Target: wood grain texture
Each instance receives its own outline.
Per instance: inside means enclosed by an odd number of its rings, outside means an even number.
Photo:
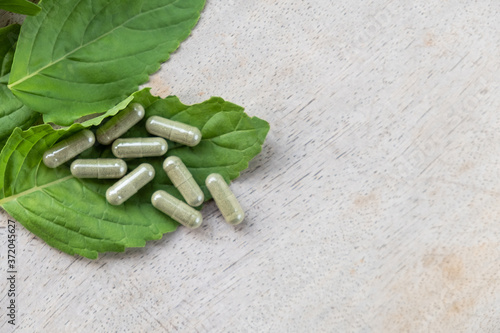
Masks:
[[[208,1],[200,22],[189,38],[148,84],[157,95],[177,94],[184,103],[196,103],[216,95],[246,107],[248,114],[268,120],[272,127],[262,152],[231,187],[247,212],[246,222],[236,228],[225,224],[213,202],[204,208],[204,226],[194,231],[183,228],[140,249],[130,249],[122,254],[105,254],[95,261],[61,254],[18,225],[18,280],[19,332],[469,332],[497,332],[500,326],[500,170],[499,12],[500,2],[491,0],[406,2],[377,0],[344,2],[296,0]],[[4,271],[7,239],[4,229],[0,229],[0,265]],[[2,315],[0,332],[11,329]],[[0,303],[4,310],[6,295],[2,292]],[[5,213],[0,218],[5,225]]]

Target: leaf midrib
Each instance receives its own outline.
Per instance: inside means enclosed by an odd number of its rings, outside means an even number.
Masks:
[[[1,206],[12,201],[16,200],[20,197],[22,197],[38,191],[40,191],[48,187],[53,186],[73,178],[75,178],[74,176],[70,175],[52,182],[45,184],[41,186],[36,186],[30,189],[17,194],[12,196],[7,197],[1,200],[0,201],[0,206]]]
[[[12,90],[12,86],[13,87],[40,73],[41,72],[67,58],[79,50],[88,46],[111,34],[116,30],[123,27],[131,21],[143,15],[160,9],[156,8],[149,11],[139,13],[139,14],[125,21],[108,32],[80,46],[56,60],[51,62],[32,73],[8,85],[8,88]]]

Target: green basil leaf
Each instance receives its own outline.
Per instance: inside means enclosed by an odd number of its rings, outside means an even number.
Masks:
[[[188,35],[198,20],[206,0],[150,0],[146,1],[128,0],[113,1],[105,0],[44,0],[41,13],[34,17],[28,17],[23,24],[9,80],[9,87],[24,104],[42,113],[46,122],[53,122],[60,125],[70,125],[75,120],[86,115],[105,112],[134,92],[138,86],[148,80],[148,76],[158,70],[160,66]]]
[[[35,126],[24,132],[18,129],[13,132],[0,156],[0,206],[27,228],[52,246],[70,254],[77,254],[90,258],[97,258],[99,252],[122,251],[127,247],[144,246],[146,241],[160,238],[163,233],[175,230],[177,223],[154,208],[149,201],[153,192],[162,189],[180,198],[178,191],[173,187],[162,169],[162,164],[166,156],[155,158],[127,160],[129,170],[146,161],[154,166],[156,171],[155,179],[122,205],[113,207],[105,201],[105,191],[116,181],[103,180],[76,179],[70,174],[68,164],[55,169],[48,169],[42,162],[43,153],[58,141],[84,128],[80,123],[57,131],[48,125]],[[259,153],[269,128],[268,122],[247,116],[241,107],[218,98],[213,98],[203,103],[190,106],[184,105],[175,97],[160,99],[150,95],[149,90],[145,89],[135,94],[132,102],[142,103],[146,110],[146,117],[157,115],[185,122],[198,127],[204,136],[200,144],[194,147],[177,146],[169,150],[166,154],[179,156],[189,168],[198,184],[206,191],[204,181],[208,173],[219,172],[228,180],[236,178],[254,156]],[[81,158],[111,157],[110,147],[97,144],[79,157]],[[148,136],[142,121],[129,131],[126,136]]]
[[[40,6],[28,1],[24,0],[0,0],[0,9],[20,14],[27,15],[37,15],[41,10]]]

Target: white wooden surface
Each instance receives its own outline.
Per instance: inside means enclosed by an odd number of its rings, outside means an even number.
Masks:
[[[195,232],[182,229],[140,249],[130,249],[121,254],[106,254],[94,261],[59,253],[18,225],[18,332],[474,332],[499,332],[500,326],[500,129],[499,58],[500,2],[495,0],[365,1],[295,0],[209,1],[193,34],[150,81],[154,93],[164,96],[175,93],[186,103],[200,102],[214,95],[245,106],[248,113],[268,120],[272,127],[262,152],[232,186],[247,212],[246,223],[236,228],[224,224],[213,203],[204,207],[205,225]],[[0,331],[11,331],[4,314],[7,300],[4,291],[0,295]],[[0,230],[0,266],[5,270],[7,241],[5,228]],[[8,216],[1,214],[0,218],[5,225]]]

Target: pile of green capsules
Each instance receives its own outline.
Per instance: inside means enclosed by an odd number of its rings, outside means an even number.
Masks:
[[[127,171],[127,164],[123,159],[154,157],[163,156],[169,148],[166,139],[192,147],[197,145],[201,141],[202,135],[198,129],[189,125],[157,116],[150,116],[146,122],[146,131],[158,137],[136,138],[119,138],[146,116],[142,105],[133,103],[113,117],[96,131],[96,136],[88,129],[83,130],[60,142],[44,153],[43,162],[48,168],[55,168],[72,159],[94,145],[97,135],[97,141],[104,145],[112,144],[111,149],[116,159],[76,159],[70,166],[72,175],[78,178],[120,179],[106,191],[106,200],[113,205],[119,205],[123,203],[135,194],[155,177],[155,170],[151,164],[143,163],[126,175]],[[193,228],[199,227],[202,222],[202,214],[194,208],[204,203],[204,196],[203,192],[181,159],[175,156],[170,156],[163,162],[163,168],[169,178],[182,195],[187,204],[164,191],[160,190],[153,193],[151,200],[153,206],[186,227]],[[235,225],[241,223],[244,218],[244,213],[236,198],[220,174],[213,173],[207,177],[205,183],[227,223]]]

